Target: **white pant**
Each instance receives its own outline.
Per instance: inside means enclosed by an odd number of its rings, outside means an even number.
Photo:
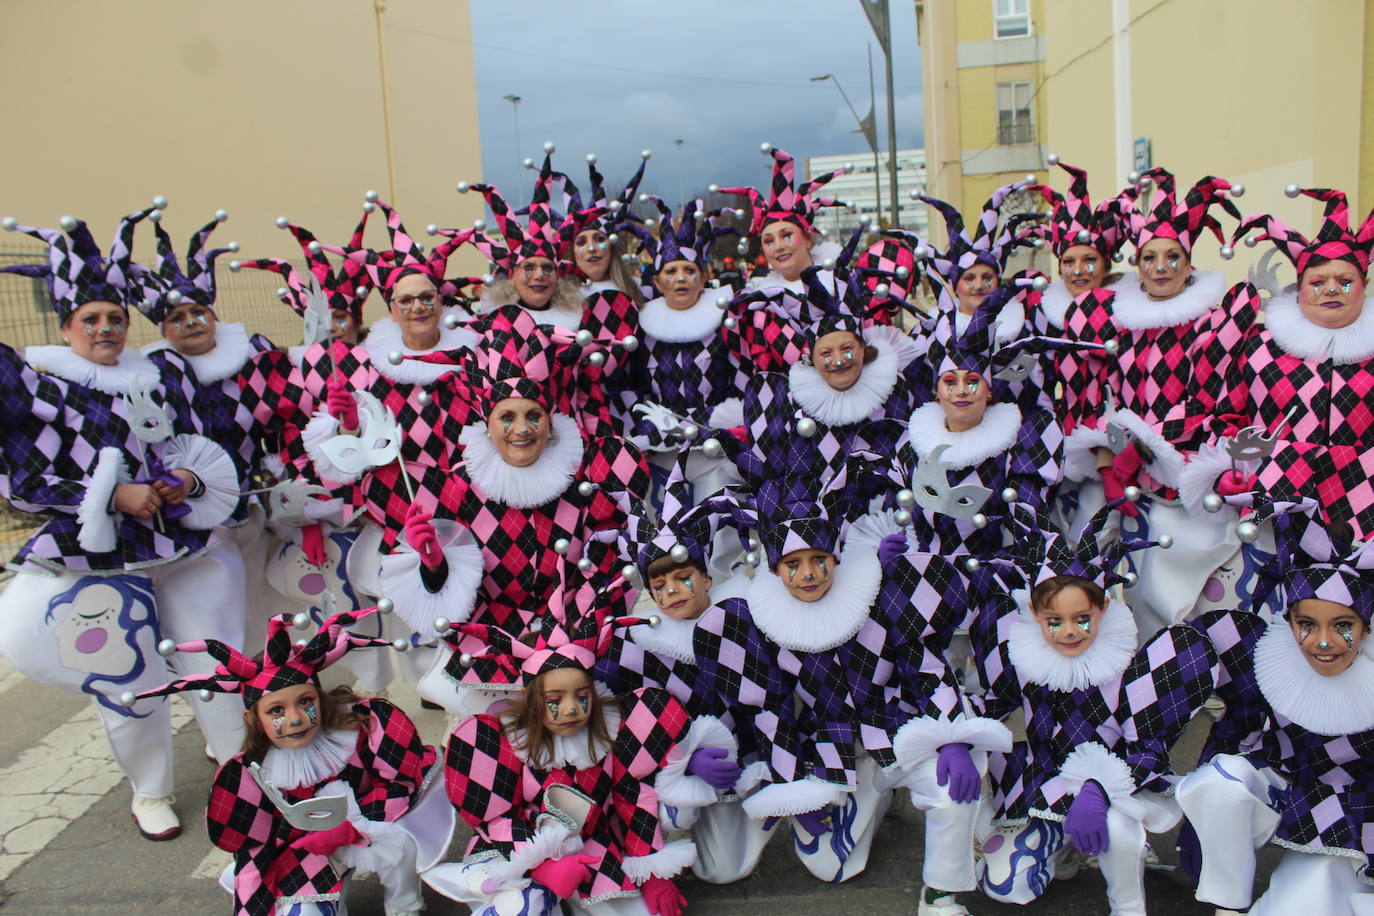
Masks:
[[[774,832],[772,824],[749,817],[739,802],[718,802],[700,809],[697,820],[691,829],[698,856],[691,869],[701,880],[713,884],[728,884],[742,879],[753,873],[766,846]]]
[[[979,887],[991,898],[1005,902],[1027,904],[1040,897],[1053,879],[1067,841],[1062,823],[1032,817],[1025,824],[997,826],[982,838],[983,852],[978,871]],[[1151,792],[1139,792],[1134,797],[1145,809],[1143,819],[1125,813],[1120,806],[1109,806],[1107,817],[1108,850],[1097,858],[1107,886],[1107,895],[1112,916],[1146,916],[1143,877],[1147,832],[1161,832],[1172,827],[1179,819],[1178,809],[1169,799]]]
[[[924,846],[922,879],[925,886],[951,892],[971,890],[976,886],[974,867],[973,840],[979,807],[978,803],[958,803],[949,796],[948,787],[938,785],[936,771],[939,758],[932,756],[916,766],[901,784],[909,789],[913,807],[924,812]],[[972,756],[982,776],[986,771],[986,753],[977,752]]]
[[[830,830],[821,836],[812,836],[793,819],[791,827],[794,850],[803,864],[816,878],[831,883],[840,883],[862,873],[866,866],[874,836],[891,802],[891,790],[879,790],[877,786],[878,768],[876,762],[866,755],[860,755],[857,766],[857,788],[827,810],[831,817]]]
[[[1287,789],[1286,779],[1237,755],[1220,755],[1188,775],[1180,783],[1177,794],[1179,803],[1197,833],[1201,852],[1201,867],[1196,898],[1219,907],[1239,909],[1251,904],[1255,872],[1255,851],[1271,839],[1281,817],[1267,804],[1271,790]],[[1270,878],[1269,887],[1250,911],[1257,916],[1302,913],[1336,916],[1374,912],[1374,889],[1361,881],[1356,871],[1364,866],[1364,859],[1288,850]]]
[[[139,701],[132,710],[117,702],[121,694],[156,688],[176,676],[212,672],[218,662],[205,653],[178,653],[166,660],[155,651],[160,637],[182,642],[210,637],[242,650],[244,625],[243,566],[236,550],[219,543],[202,556],[114,576],[17,574],[0,597],[0,651],[25,675],[45,685],[93,695],[115,757],[139,797],[164,797],[173,792],[170,708],[166,697]],[[187,698],[213,753],[222,763],[241,749],[244,729],[241,700],[235,695],[216,695],[208,702],[193,694]]]

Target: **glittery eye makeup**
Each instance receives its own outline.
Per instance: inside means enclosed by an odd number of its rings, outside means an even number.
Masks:
[[[589,712],[590,704],[590,695],[579,695],[577,698],[577,702],[581,710],[584,715]]]
[[[1341,289],[1343,294],[1348,295],[1352,292],[1353,282],[1348,280],[1346,280],[1341,282]]]
[[[1354,648],[1353,629],[1353,623],[1349,621],[1338,621],[1334,628],[1350,650]]]
[[[1313,632],[1314,626],[1312,622],[1307,620],[1301,620],[1298,624],[1299,629],[1298,638],[1299,645],[1305,644]]]
[[[1062,628],[1062,620],[1059,618],[1051,618],[1046,621],[1047,631],[1051,639],[1056,638]]]
[[[550,714],[556,722],[559,718],[561,705],[558,700],[546,700],[546,706]]]
[[[318,706],[313,702],[306,705],[305,710],[308,718],[312,726],[318,723]]]
[[[1092,633],[1093,623],[1091,617],[1084,616],[1076,620],[1075,624],[1085,635],[1089,635]]]

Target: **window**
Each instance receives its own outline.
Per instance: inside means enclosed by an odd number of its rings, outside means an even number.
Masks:
[[[994,36],[999,39],[1030,36],[1031,24],[1029,6],[1031,0],[994,0]]]
[[[1029,81],[997,83],[998,132],[998,145],[1011,145],[1032,143],[1035,139],[1030,103],[1031,95],[1031,85]]]

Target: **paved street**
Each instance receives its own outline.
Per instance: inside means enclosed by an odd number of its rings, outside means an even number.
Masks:
[[[210,845],[204,827],[204,805],[214,768],[203,756],[203,743],[182,700],[175,701],[178,807],[186,832],[173,842],[151,843],[138,837],[129,818],[128,789],[110,760],[101,729],[87,699],[42,688],[20,677],[0,659],[0,717],[0,888],[4,911],[39,916],[92,913],[148,916],[228,913],[229,901],[214,880],[229,858]],[[689,880],[683,884],[694,914],[785,916],[825,912],[878,915],[915,913],[919,883],[920,816],[903,803],[884,822],[868,872],[839,887],[823,887],[797,865],[786,844],[774,840],[757,875],[732,886],[712,887]],[[1085,868],[1075,879],[1058,882],[1038,904],[1025,908],[998,905],[975,893],[964,896],[975,916],[1002,914],[1107,914],[1101,875]],[[1152,873],[1146,878],[1150,912],[1180,916],[1209,916],[1211,910],[1199,904],[1167,873]],[[381,916],[380,886],[369,880],[356,883],[349,898],[351,916]],[[420,711],[416,718],[429,741],[440,741],[447,729],[445,714]],[[459,914],[466,909],[442,898],[431,897],[430,914]],[[1202,736],[1196,727],[1184,740],[1179,756],[1196,755]],[[392,697],[409,711],[420,710],[412,695],[397,690]],[[1162,843],[1161,856],[1172,861],[1171,844]],[[460,854],[464,837],[456,838],[452,855]]]

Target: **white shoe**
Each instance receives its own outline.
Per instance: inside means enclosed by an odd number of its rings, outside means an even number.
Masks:
[[[1055,855],[1054,880],[1067,880],[1076,876],[1083,865],[1083,857],[1072,844],[1066,842]]]
[[[133,818],[139,831],[147,840],[162,841],[174,839],[181,834],[181,825],[173,807],[175,798],[171,796],[152,798],[134,796],[131,808]]]
[[[416,916],[423,912],[423,907],[419,909],[396,909],[389,905],[384,905],[384,910],[385,916]]]
[[[924,885],[919,892],[918,916],[970,916],[969,911],[965,906],[957,901],[953,892],[938,896],[932,904],[926,901],[926,889]]]

